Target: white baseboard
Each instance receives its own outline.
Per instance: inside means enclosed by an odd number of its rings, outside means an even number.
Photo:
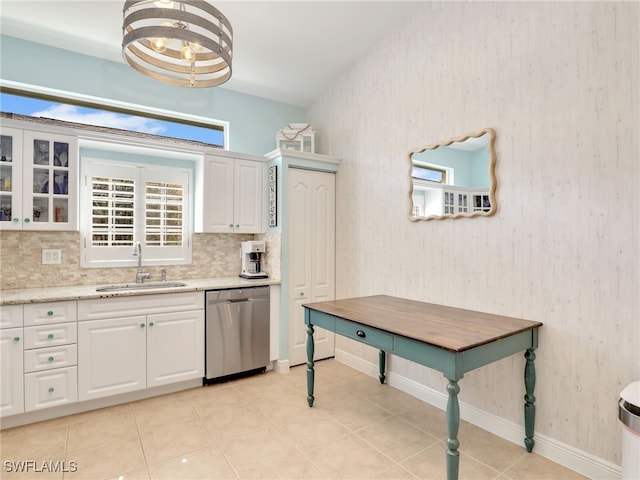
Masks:
[[[275,373],[279,373],[284,374],[289,373],[290,367],[289,361],[287,360],[277,360],[273,362],[273,368]]]
[[[0,429],[10,428],[14,427],[80,413],[87,411],[118,405],[176,392],[184,390],[203,386],[203,380],[200,376],[199,378],[183,381],[178,383],[163,385],[105,397],[90,400],[74,402],[54,407],[37,410],[1,418],[0,421]]]
[[[536,432],[534,452],[591,479],[606,480],[619,480],[622,474],[621,467],[594,456],[542,434]],[[523,446],[524,426],[503,419],[464,402],[460,402],[460,415],[462,419],[511,442]],[[386,383],[440,409],[445,410],[448,397],[446,393],[438,391],[388,370]],[[378,365],[336,348],[335,355],[336,360],[377,379],[378,375]],[[465,388],[462,380],[460,388]]]

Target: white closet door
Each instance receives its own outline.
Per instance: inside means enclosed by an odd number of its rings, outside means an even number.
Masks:
[[[302,304],[319,301],[333,300],[335,293],[335,174],[291,168],[289,172],[288,193],[288,262],[289,299],[288,304],[289,362],[291,366],[306,363],[306,329]],[[335,351],[334,334],[323,329],[316,327],[314,336],[315,344],[315,359],[333,357]]]

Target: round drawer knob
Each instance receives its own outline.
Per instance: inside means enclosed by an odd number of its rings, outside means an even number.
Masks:
[[[301,297],[304,296],[304,292],[300,292],[300,295]]]
[[[54,388],[53,387],[49,387],[48,391],[49,393],[53,393],[54,392]]]
[[[24,221],[25,223],[29,223],[30,221],[30,219],[29,218],[25,218]]]
[[[16,217],[15,216],[12,220],[13,223],[17,223],[19,222],[19,218]]]
[[[140,328],[144,328],[145,326],[144,322],[143,324],[142,322],[140,325]]]
[[[50,356],[49,358],[48,356],[48,362],[52,362],[54,361],[54,357]]]
[[[50,310],[50,311],[47,312],[47,316],[53,316],[54,312]]]
[[[151,327],[155,326],[154,325],[154,322],[150,322],[149,325]]]
[[[365,338],[366,337],[366,333],[365,332],[361,330],[357,330],[356,332],[357,336],[361,338]]]
[[[13,338],[14,343],[15,342],[19,342],[20,341],[20,337],[17,336]]]
[[[47,337],[48,339],[52,339],[54,338],[54,334],[52,333],[48,334]]]

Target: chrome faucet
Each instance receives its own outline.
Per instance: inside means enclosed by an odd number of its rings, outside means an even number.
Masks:
[[[145,279],[149,279],[151,275],[147,272],[144,272],[142,266],[142,261],[141,242],[135,241],[133,247],[134,247],[132,255],[138,257],[138,262],[136,276],[136,283],[143,283]]]

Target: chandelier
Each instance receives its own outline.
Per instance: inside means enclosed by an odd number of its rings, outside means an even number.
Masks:
[[[231,76],[233,31],[227,18],[207,1],[137,0],[126,0],[123,9],[123,33],[122,50],[125,61],[137,71],[161,82],[184,87],[212,87],[224,84]]]

